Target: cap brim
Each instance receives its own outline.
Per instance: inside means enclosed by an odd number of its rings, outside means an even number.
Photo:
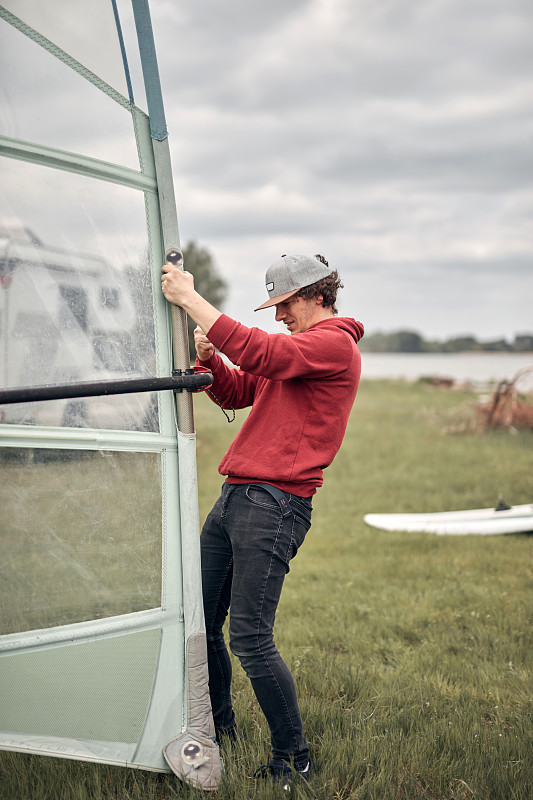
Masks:
[[[255,309],[253,310],[256,311],[276,305],[283,302],[288,299],[299,291],[301,287],[296,289],[268,300]]]

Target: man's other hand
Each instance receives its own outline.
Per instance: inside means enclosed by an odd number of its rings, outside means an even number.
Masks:
[[[200,327],[196,327],[194,331],[194,341],[196,350],[199,360],[204,361],[208,360],[215,352],[215,348],[214,346],[203,332]]]

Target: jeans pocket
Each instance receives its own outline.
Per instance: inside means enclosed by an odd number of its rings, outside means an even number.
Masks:
[[[291,495],[290,500],[290,505],[293,511],[293,514],[301,519],[304,524],[307,524],[307,529],[311,526],[312,504],[310,499],[306,498],[301,498]]]
[[[310,527],[310,519],[304,519],[295,513],[293,515],[292,522],[291,543],[288,558],[289,561],[294,558],[305,539],[307,533]]]
[[[271,494],[263,488],[255,484],[251,484],[246,487],[246,496],[253,504],[264,508],[268,508],[280,510],[279,504]]]

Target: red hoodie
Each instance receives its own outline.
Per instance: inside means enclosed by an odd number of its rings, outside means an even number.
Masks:
[[[242,408],[252,405],[250,414],[219,465],[219,474],[226,475],[228,483],[266,482],[292,494],[309,497],[323,484],[323,469],[331,463],[341,444],[359,384],[361,363],[357,343],[364,333],[363,324],[352,319],[332,317],[315,324],[306,331],[295,335],[268,334],[257,328],[248,328],[223,314],[208,332],[208,339],[240,369],[229,368],[217,353],[199,365],[209,367],[215,377],[211,389],[224,408]]]

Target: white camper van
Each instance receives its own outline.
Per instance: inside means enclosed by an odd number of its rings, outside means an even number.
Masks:
[[[138,313],[124,277],[103,259],[47,246],[29,231],[0,231],[0,382],[4,388],[91,381],[117,380],[147,375],[138,355],[140,348],[134,334]],[[152,428],[153,402],[148,394],[134,394],[7,405],[0,408],[0,422],[10,423],[79,427],[136,428]]]

